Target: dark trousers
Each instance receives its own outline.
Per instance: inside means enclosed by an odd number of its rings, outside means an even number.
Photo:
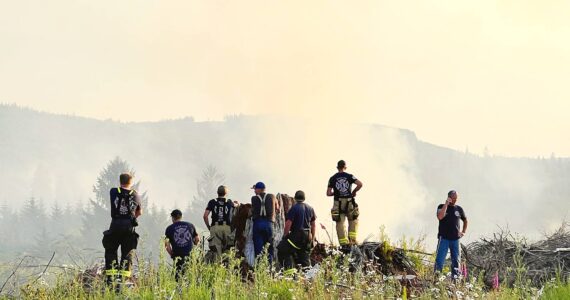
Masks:
[[[178,282],[181,277],[184,276],[186,267],[186,263],[188,262],[189,258],[189,254],[187,255],[176,255],[172,257],[174,265],[175,279]]]
[[[309,234],[307,230],[300,230],[283,238],[277,247],[279,261],[282,267],[286,269],[291,269],[299,265],[302,267],[310,267],[310,245]]]
[[[124,226],[114,226],[112,225],[110,229],[104,232],[104,236],[102,242],[105,249],[105,269],[108,270],[107,275],[122,275],[126,277],[130,277],[130,274],[126,271],[130,271],[132,263],[133,252],[136,248],[138,243],[138,235],[132,227]],[[120,245],[121,249],[121,259],[119,262],[117,252]],[[122,274],[110,272],[112,270],[120,270],[125,271]]]
[[[272,264],[274,251],[273,246],[273,223],[265,218],[259,218],[254,220],[253,227],[253,236],[254,250],[256,257],[262,252],[265,245],[269,243],[268,252],[268,260]]]

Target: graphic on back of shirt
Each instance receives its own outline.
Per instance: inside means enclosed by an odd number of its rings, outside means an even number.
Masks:
[[[184,247],[188,246],[188,245],[191,240],[190,231],[188,227],[183,225],[181,226],[176,226],[173,233],[174,243],[179,247]]]
[[[342,172],[343,173],[338,173],[331,177],[329,181],[329,187],[334,189],[335,197],[340,197],[344,198],[351,197],[352,195],[351,185],[356,182],[356,178],[352,175],[348,173]]]

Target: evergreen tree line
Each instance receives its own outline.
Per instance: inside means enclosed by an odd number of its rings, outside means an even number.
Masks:
[[[50,207],[46,207],[42,200],[31,197],[26,200],[20,209],[15,209],[6,203],[0,204],[0,261],[12,260],[17,256],[27,255],[39,258],[50,258],[52,253],[56,252],[55,262],[62,264],[74,264],[80,267],[86,267],[103,259],[102,232],[108,228],[111,219],[110,214],[109,190],[118,185],[118,178],[121,173],[128,172],[135,175],[135,170],[124,160],[117,157],[109,162],[100,173],[93,187],[93,198],[81,204],[73,205],[69,203],[63,205],[57,202]],[[170,224],[170,212],[149,200],[147,193],[142,186],[140,181],[135,181],[132,187],[139,193],[145,213],[139,219],[139,225],[136,229],[140,236],[139,243],[139,253],[150,259],[156,259],[161,246],[165,228]],[[194,201],[203,201],[210,196],[217,186],[225,180],[224,176],[217,171],[215,167],[209,166],[197,181],[198,196],[194,196]],[[198,226],[202,224],[200,208],[189,202],[185,208],[185,217]]]

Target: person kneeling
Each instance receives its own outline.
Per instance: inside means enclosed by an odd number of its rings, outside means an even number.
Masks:
[[[294,204],[287,214],[283,238],[277,247],[278,251],[278,256],[281,266],[285,269],[284,274],[289,275],[296,272],[295,266],[310,267],[310,253],[315,235],[316,226],[315,224],[316,216],[312,207],[305,203],[305,195],[303,191],[296,191],[295,196],[296,204]]]
[[[175,267],[175,278],[178,282],[180,277],[184,272],[184,265],[189,259],[190,253],[194,245],[199,244],[199,237],[193,224],[182,221],[182,212],[176,208],[171,214],[173,224],[167,227],[165,233],[166,238],[165,245],[166,250],[173,260]]]

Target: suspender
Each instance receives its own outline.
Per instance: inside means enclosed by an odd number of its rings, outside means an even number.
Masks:
[[[265,204],[265,199],[266,201],[267,194],[264,194],[263,198],[259,195],[256,196],[261,200],[260,211],[260,216],[266,217],[267,215]]]

